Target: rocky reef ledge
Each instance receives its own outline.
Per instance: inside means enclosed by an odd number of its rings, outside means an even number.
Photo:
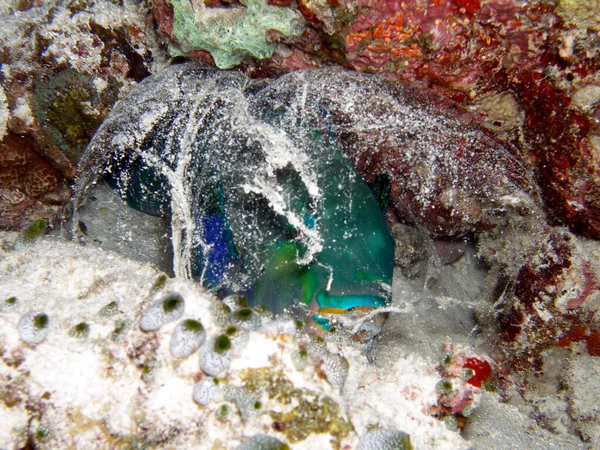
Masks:
[[[240,297],[228,297],[221,301],[192,281],[167,277],[155,268],[97,248],[82,246],[48,237],[29,243],[18,242],[14,233],[3,233],[0,260],[0,378],[3,388],[0,397],[0,448],[144,448],[252,449],[275,448],[363,449],[396,448],[449,449],[484,448],[501,433],[506,438],[509,428],[518,436],[505,442],[506,446],[518,441],[535,448],[586,448],[574,435],[553,435],[533,424],[513,406],[499,403],[498,394],[485,382],[490,366],[486,358],[466,343],[455,343],[427,352],[404,337],[405,346],[393,341],[394,331],[386,333],[385,344],[395,350],[382,364],[385,345],[375,352],[365,352],[363,347],[331,332],[325,339],[312,337],[298,320],[247,308]],[[436,327],[433,316],[413,310],[411,325],[422,328],[424,320]],[[572,370],[572,386],[581,385],[582,375]],[[467,416],[474,425],[460,433]],[[403,305],[410,314],[412,305]]]

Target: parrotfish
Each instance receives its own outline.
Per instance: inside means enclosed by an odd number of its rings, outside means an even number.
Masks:
[[[331,130],[326,104],[306,104],[306,90],[288,88],[285,77],[275,80],[251,80],[239,71],[223,71],[188,63],[171,67],[144,80],[115,106],[92,140],[82,160],[76,198],[76,208],[99,177],[107,177],[129,205],[146,214],[170,217],[175,273],[201,282],[204,286],[221,294],[242,293],[252,305],[264,305],[273,312],[282,312],[299,302],[310,306],[318,323],[327,329],[330,315],[372,310],[389,304],[394,260],[394,243],[377,199],[341,151]]]

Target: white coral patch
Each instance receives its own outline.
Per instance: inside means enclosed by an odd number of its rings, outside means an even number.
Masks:
[[[326,351],[348,362],[346,384],[341,392],[324,378],[317,358],[325,347],[316,350],[309,346],[308,365],[297,371],[292,361],[301,343],[294,322],[264,319],[259,331],[243,331],[247,345],[230,349],[231,363],[217,385],[209,378],[203,377],[196,356],[178,360],[171,355],[170,344],[177,322],[166,323],[158,330],[150,333],[141,331],[138,325],[141,317],[151,304],[164,298],[166,292],[177,292],[186,302],[184,319],[201,319],[209,341],[225,331],[212,322],[210,311],[216,300],[194,282],[177,278],[168,280],[162,292],[153,293],[152,288],[160,273],[154,268],[96,249],[43,239],[32,246],[0,254],[0,300],[16,296],[17,302],[0,313],[0,379],[7,398],[15,400],[0,403],[0,448],[22,447],[39,425],[52,430],[47,445],[52,448],[107,448],[129,439],[153,447],[202,449],[206,442],[220,442],[223,449],[235,449],[248,437],[267,432],[283,442],[287,441],[285,434],[274,431],[269,412],[283,411],[287,406],[264,392],[246,391],[244,377],[248,370],[261,369],[283,374],[296,392],[303,392],[307,400],[327,397],[339,407],[339,417],[352,423],[354,430],[339,439],[341,447],[356,448],[359,437],[373,425],[401,430],[409,434],[416,448],[441,449],[466,449],[469,445],[460,435],[447,430],[443,423],[430,416],[426,411],[438,401],[434,386],[439,380],[434,364],[414,356],[402,358],[390,369],[374,368],[357,348],[328,343]],[[52,322],[51,331],[43,342],[32,348],[21,341],[16,328],[20,318],[27,311],[46,310]],[[332,435],[318,432],[292,445],[295,450],[332,448]],[[71,337],[68,330],[83,321],[90,327],[86,338]],[[99,315],[98,311],[113,301],[119,306],[112,316]],[[44,411],[39,422],[33,421],[29,405],[38,405]],[[230,386],[229,397],[220,394],[223,386]],[[219,413],[225,404],[229,404],[226,417]],[[143,372],[151,367],[152,377]]]

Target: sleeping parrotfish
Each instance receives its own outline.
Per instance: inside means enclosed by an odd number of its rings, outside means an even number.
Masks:
[[[278,80],[251,80],[240,72],[215,70],[190,63],[171,67],[144,80],[115,106],[92,140],[83,158],[78,190],[78,203],[100,176],[109,177],[121,196],[130,206],[148,214],[170,217],[175,271],[179,275],[196,279],[208,288],[224,294],[243,293],[253,305],[263,304],[272,312],[280,312],[298,302],[312,305],[317,321],[327,328],[326,315],[381,307],[389,303],[394,259],[394,243],[376,198],[337,146],[335,138],[328,130],[328,112],[318,104],[309,109],[299,93],[277,94],[286,85]],[[311,120],[298,120],[299,111]]]

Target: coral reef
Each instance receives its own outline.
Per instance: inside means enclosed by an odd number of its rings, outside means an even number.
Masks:
[[[333,99],[315,112],[310,126],[339,145],[369,184],[380,206],[392,201],[386,215],[398,245],[395,260],[406,276],[415,280],[425,277],[431,290],[440,268],[462,257],[468,244],[477,244],[480,258],[497,279],[492,318],[499,329],[487,339],[497,362],[489,378],[508,395],[516,380],[526,401],[534,404],[538,423],[554,432],[569,430],[594,444],[598,434],[593,406],[586,405],[583,371],[595,380],[594,364],[599,354],[597,249],[581,235],[600,238],[600,186],[597,155],[600,150],[600,17],[596,1],[447,0],[402,2],[361,0],[290,0],[113,2],[109,1],[39,2],[23,0],[0,2],[0,216],[0,229],[44,234],[52,228],[70,194],[70,186],[84,148],[117,99],[122,97],[137,83],[166,65],[167,49],[157,43],[164,38],[172,55],[183,55],[225,68],[237,65],[252,78],[273,78],[291,70],[334,64],[410,83],[412,88],[397,87],[410,107],[402,110],[394,101],[351,89],[352,103],[339,93],[348,89],[342,76],[331,87],[302,75],[283,77],[293,97],[331,91]],[[46,306],[6,288],[0,310],[10,316],[12,328],[29,312],[45,311],[51,321],[47,337],[39,343],[8,342],[17,350],[1,355],[12,371],[33,348],[52,345],[56,330],[83,347],[102,330],[110,346],[124,345],[133,332],[150,341],[182,324],[173,321],[145,334],[138,328],[141,310],[131,311],[125,298],[108,297],[94,304],[94,312],[62,323]],[[61,433],[45,420],[50,396],[7,376],[3,378],[3,405],[26,405],[1,416],[8,427],[18,428],[18,447],[53,446]],[[468,410],[453,407],[461,401],[456,388],[480,390],[488,373],[484,358],[468,355],[451,372],[441,368],[436,403],[447,426],[468,431],[470,421],[486,430],[477,416],[464,423]],[[271,319],[260,311],[227,302],[212,302],[209,308],[218,333],[206,325],[208,340],[225,335],[235,349],[246,348]],[[312,370],[341,395],[352,383],[352,368],[341,378],[344,354],[321,352],[304,342],[291,349],[290,364],[299,371]],[[83,419],[77,408],[68,412],[90,435],[98,432],[115,446],[141,444],[135,431],[116,432],[98,416]],[[166,367],[156,354],[130,352],[143,390],[151,388]],[[381,133],[377,119],[389,115],[394,120],[420,120],[419,126],[399,134]],[[365,423],[353,418],[352,425],[365,438],[380,429],[410,432],[407,423]],[[240,404],[222,401],[213,414],[218,426],[242,415]],[[551,378],[553,363],[562,368],[553,383],[566,387],[540,399],[531,393]],[[186,342],[169,355],[184,367],[196,345],[170,335],[165,342]],[[328,310],[319,317],[335,331],[358,317]],[[16,233],[2,236],[0,248],[30,253]],[[173,439],[178,427],[163,428],[149,439],[153,445]],[[160,285],[174,283],[164,278],[144,304],[144,310],[165,294]],[[258,428],[234,439],[234,445],[265,432]],[[382,329],[380,320],[362,330],[368,338]],[[92,284],[79,295],[85,299],[105,287]],[[347,128],[358,117],[375,128]],[[517,426],[518,412],[497,419]],[[165,208],[164,197],[146,206],[146,210]],[[114,229],[107,226],[101,240],[107,246]],[[152,173],[139,173],[152,188]],[[159,37],[150,29],[150,8]],[[378,81],[375,89],[390,89],[386,82]],[[156,220],[156,227],[164,235],[165,225]],[[375,376],[383,393],[386,381]],[[155,430],[138,417],[140,427]],[[275,270],[268,274],[274,280],[282,275]],[[139,201],[145,192],[132,190]],[[129,239],[124,234],[117,248]]]
[[[39,218],[52,225],[71,194],[67,183],[74,178],[78,161],[89,140],[120,94],[165,63],[155,35],[146,25],[145,14],[136,2],[85,1],[3,2],[0,9],[3,25],[0,31],[0,152],[3,158],[0,164],[0,229],[18,230]]]
[[[186,299],[184,317],[201,317],[207,338],[200,351],[225,336],[230,324],[214,324],[210,311],[223,302],[190,281],[178,278],[164,280],[163,293],[153,289],[159,274],[154,268],[103,251],[45,238],[30,246],[4,253],[0,263],[0,297],[9,298],[10,291],[19,297],[0,313],[0,379],[3,387],[0,397],[0,446],[58,448],[76,445],[91,448],[131,446],[206,448],[206,442],[223,449],[258,448],[277,443],[279,447],[334,449],[355,448],[362,435],[367,443],[373,441],[373,428],[397,430],[394,436],[421,448],[469,448],[467,442],[425,412],[439,401],[434,387],[440,379],[433,364],[414,356],[399,359],[391,369],[372,366],[351,341],[322,341],[299,330],[294,320],[265,318],[260,329],[248,332],[245,346],[230,346],[230,364],[217,379],[204,374],[194,353],[182,358],[172,356],[171,342],[182,322],[166,322],[156,331],[141,331],[142,316],[157,302],[163,305],[166,292],[175,292]],[[346,361],[347,379],[342,389],[319,376],[322,354],[340,355]],[[42,307],[51,314],[44,340],[31,345],[22,341],[18,329],[26,316],[30,326]],[[291,359],[298,347],[307,349],[308,365],[294,370]],[[98,315],[98,311],[106,306],[106,298],[115,298],[114,315]],[[379,408],[378,398],[387,398],[392,408]],[[120,321],[126,324],[116,340],[114,330]]]
[[[496,355],[499,359],[511,361],[506,371],[540,371],[543,363],[543,352],[554,347],[568,347],[578,343],[584,344],[588,355],[600,355],[600,331],[597,324],[596,312],[600,296],[598,292],[598,253],[594,246],[562,229],[554,229],[542,237],[541,244],[520,269],[515,279],[499,286],[503,290],[496,306],[500,335],[496,341],[503,344],[497,348],[502,355]]]
[[[304,0],[295,5],[282,4],[290,13],[297,8],[307,21],[307,28],[298,42],[289,41],[280,47],[268,63],[245,62],[247,72],[260,77],[334,62],[358,71],[382,73],[391,78],[428,86],[482,113],[476,120],[484,122],[490,129],[504,134],[519,145],[522,153],[528,155],[547,208],[556,219],[576,232],[598,237],[599,201],[596,153],[598,146],[598,100],[594,95],[600,82],[597,75],[600,68],[598,6],[592,2],[564,2],[472,1],[444,0],[433,2],[372,2],[368,0],[324,2]],[[155,14],[159,30],[172,29],[172,14]],[[226,14],[228,9],[216,3],[213,14]],[[444,100],[431,100],[441,106]]]
[[[303,31],[301,14],[288,9],[269,5],[265,0],[246,0],[230,8],[209,8],[203,0],[192,3],[185,0],[166,0],[160,9],[172,8],[172,24],[168,27],[162,25],[163,30],[169,29],[169,34],[178,46],[171,50],[172,54],[189,54],[199,50],[208,52],[218,68],[227,69],[239,65],[247,55],[260,59],[270,58],[273,54],[278,40],[299,37]]]

